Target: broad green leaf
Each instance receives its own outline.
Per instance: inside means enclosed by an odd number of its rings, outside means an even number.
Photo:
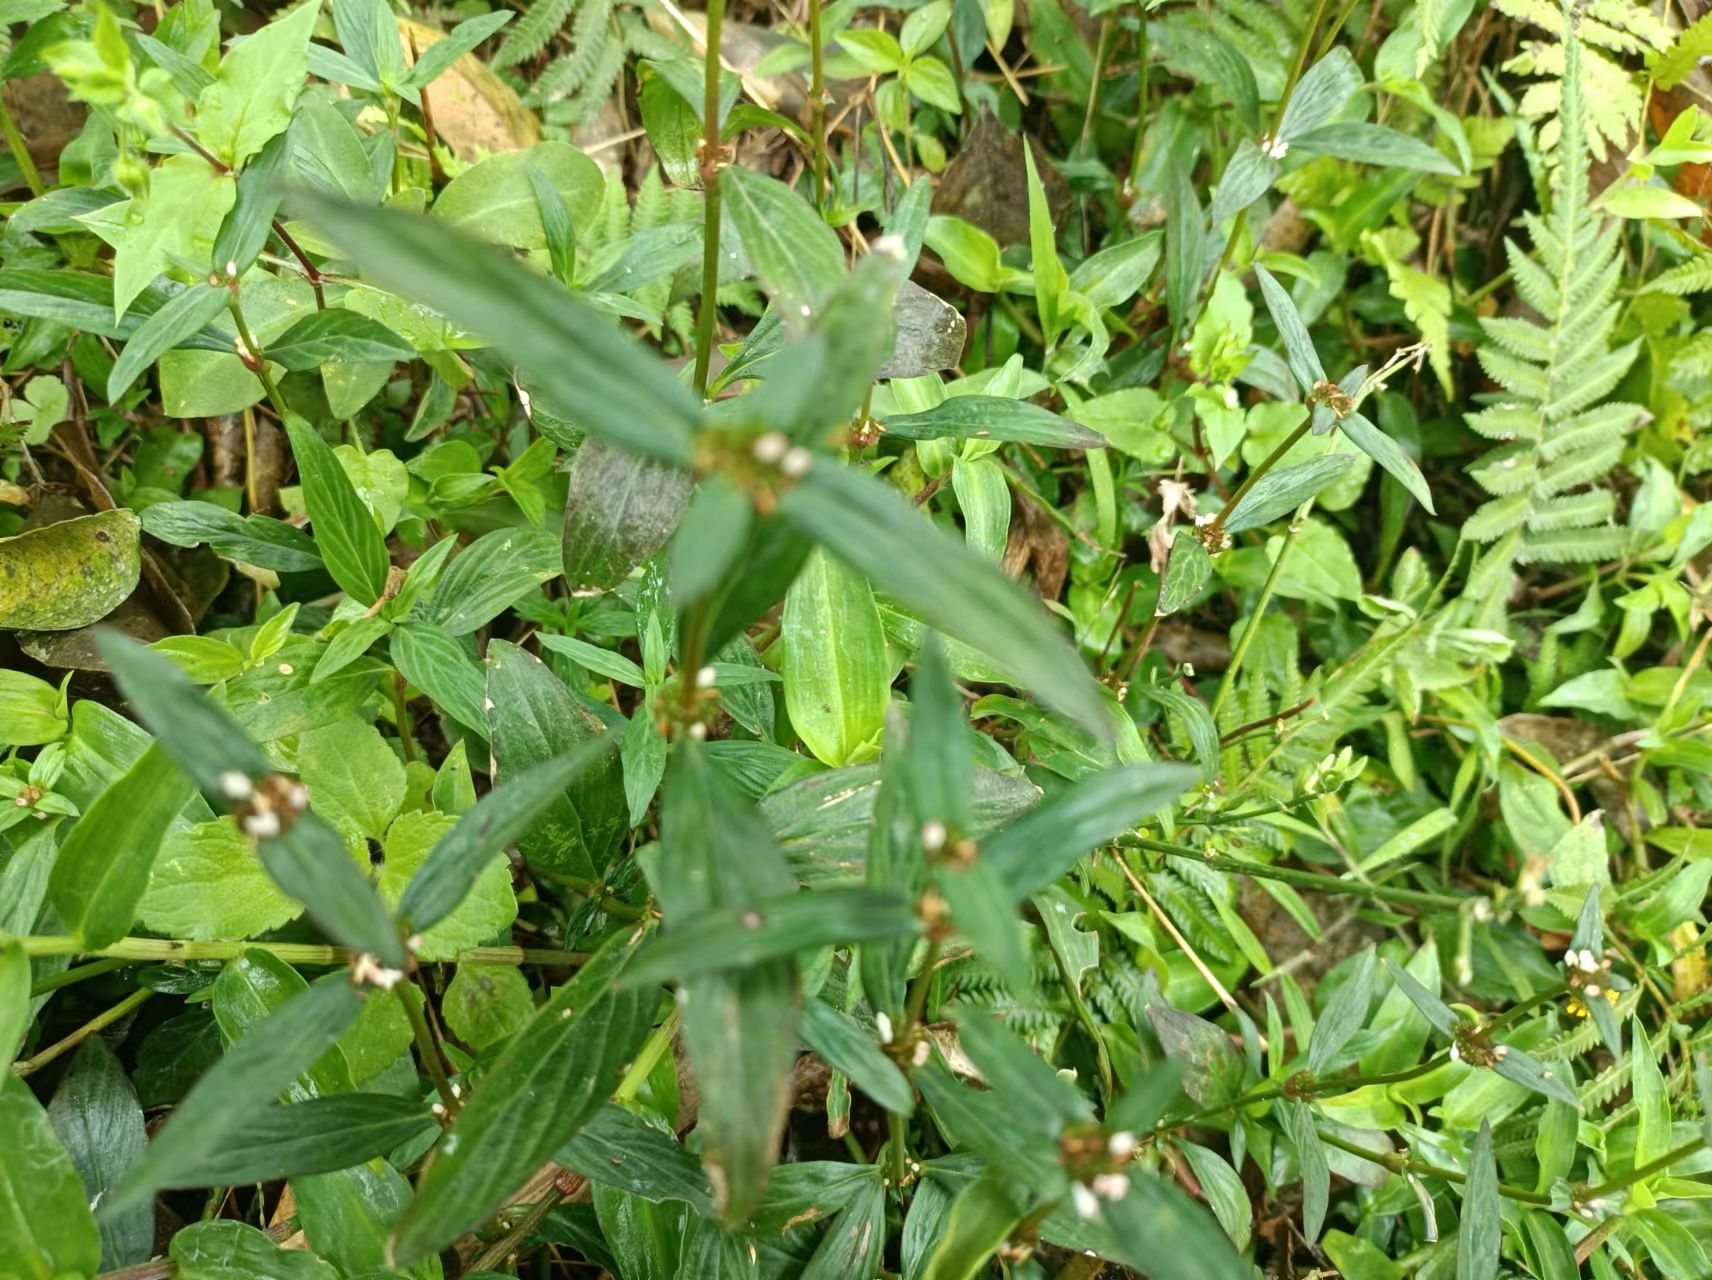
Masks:
[[[489,644],[487,663],[487,719],[499,781],[572,752],[590,742],[605,739],[609,751],[614,745],[599,718],[581,704],[538,658],[507,642],[495,640]],[[548,806],[516,843],[531,865],[589,882],[599,878],[616,852],[628,825],[620,765],[615,753],[578,771],[574,782]]]
[[[700,423],[700,408],[675,378],[602,315],[551,281],[423,217],[305,199],[307,213],[362,264],[366,277],[443,312],[449,319],[487,337],[501,354],[512,360],[584,428],[626,448],[683,465],[691,460],[690,436]]]
[[[301,419],[290,418],[286,425],[302,484],[316,544],[332,577],[354,600],[367,606],[380,598],[385,589],[390,566],[384,537],[358,494],[334,450],[325,443],[317,429]]]
[[[833,767],[858,760],[882,727],[890,689],[890,667],[882,624],[867,580],[838,557],[822,550],[811,555],[787,592],[781,622],[784,692],[794,729],[817,758]]]
[[[1174,166],[1170,181],[1170,213],[1166,227],[1166,293],[1168,312],[1174,334],[1183,333],[1192,319],[1205,269],[1205,227],[1199,202],[1191,178],[1179,168]]]
[[[177,295],[175,291],[146,284],[120,318],[115,319],[113,277],[64,270],[16,269],[0,271],[0,312],[11,316],[48,320],[102,336],[129,340],[145,320]],[[231,343],[212,334],[204,333],[188,336],[182,345],[209,352],[229,352]]]
[[[0,746],[34,746],[55,742],[64,736],[68,727],[61,692],[45,681],[20,671],[4,670],[0,672]]]
[[[610,590],[665,544],[690,502],[690,474],[676,466],[645,458],[596,437],[583,442],[572,464],[563,525],[563,567],[568,586],[575,592]]]
[[[200,282],[178,294],[139,325],[114,364],[106,385],[108,402],[117,403],[136,379],[162,354],[200,331],[225,309],[231,294],[223,288]]]
[[[574,224],[563,197],[539,168],[531,165],[526,171],[536,200],[554,277],[569,285],[574,277],[576,261],[576,240]]]
[[[1166,617],[1181,610],[1196,599],[1210,578],[1212,571],[1211,557],[1192,529],[1178,529],[1173,537],[1165,574],[1162,579],[1155,608],[1155,617]]]
[[[219,705],[195,686],[171,660],[113,631],[101,631],[97,637],[100,652],[128,702],[172,758],[194,779],[205,795],[220,798],[223,807],[232,803],[224,794],[228,773],[236,771],[254,782],[272,773],[268,760]]]
[[[523,1029],[535,1012],[535,1000],[528,980],[518,967],[510,965],[460,963],[441,1001],[440,1011],[449,1029],[463,1043],[479,1051],[505,1040]]]
[[[198,274],[207,271],[215,238],[236,197],[236,180],[229,174],[221,174],[197,155],[184,153],[168,157],[150,172],[147,193],[111,204],[83,216],[77,220],[113,247],[112,322],[119,322],[135,299],[169,268],[181,270],[186,266]]]
[[[161,849],[136,916],[146,928],[165,936],[198,940],[254,938],[278,928],[300,915],[303,907],[279,890],[260,863],[252,841],[240,831],[234,818],[228,817],[169,832]]]
[[[251,948],[226,964],[221,970],[211,989],[210,1006],[221,1032],[222,1041],[228,1048],[256,1029],[293,998],[308,990],[309,983],[293,968],[270,952]],[[335,1048],[324,1054],[285,1089],[285,1099],[292,1102],[351,1090],[351,1074],[342,1053]]]
[[[860,1089],[873,1100],[895,1114],[909,1116],[914,1111],[914,1094],[908,1082],[897,1066],[880,1048],[874,1036],[849,1015],[820,999],[812,999],[805,1002],[799,1021],[799,1031],[806,1044],[835,1068],[848,1076],[853,1086]]]
[[[686,921],[669,922],[662,934],[645,947],[624,973],[625,986],[642,986],[730,969],[745,969],[822,946],[887,939],[919,930],[921,923],[910,902],[899,895],[856,886],[802,892],[735,905],[705,908]]]
[[[154,1138],[144,1158],[104,1205],[104,1215],[149,1198],[159,1189],[180,1186],[209,1148],[216,1146],[253,1116],[254,1109],[271,1101],[336,1043],[341,1033],[355,1020],[365,995],[349,982],[336,981],[316,985],[289,1000],[275,1013],[239,1040],[199,1079]]]
[[[769,289],[793,311],[801,310],[803,315],[827,293],[836,287],[845,275],[844,253],[837,236],[807,201],[780,181],[739,166],[722,169],[719,180],[722,205],[736,228],[752,263]]]
[[[610,986],[638,938],[632,935],[615,938],[590,960],[538,1013],[492,1064],[480,1088],[473,1091],[419,1181],[416,1198],[396,1228],[390,1245],[396,1262],[406,1265],[444,1247],[492,1213],[595,1114],[615,1086],[650,1028],[655,999],[643,990],[612,991]]]
[[[412,1188],[400,1172],[385,1160],[378,1158],[325,1173],[294,1177],[289,1184],[297,1219],[310,1248],[320,1257],[334,1264],[344,1276],[391,1272],[386,1255],[386,1241],[392,1227],[411,1200]],[[415,1280],[441,1280],[443,1271],[438,1257],[419,1262],[409,1273]]]
[[[95,623],[118,607],[135,589],[141,575],[140,521],[132,510],[120,508],[38,527],[0,541],[0,629],[57,631],[74,629]]]
[[[482,535],[454,557],[419,610],[421,618],[450,635],[465,635],[486,625],[507,608],[561,572],[560,540],[546,531],[528,528],[505,528]]]
[[[142,528],[153,536],[174,546],[189,547],[205,544],[224,557],[280,572],[304,572],[323,568],[322,559],[313,541],[299,528],[265,515],[255,514],[245,517],[212,503],[194,500],[153,503],[140,513]]]
[[[406,623],[394,629],[389,644],[391,660],[408,681],[428,695],[442,712],[475,732],[486,735],[487,719],[484,710],[485,688],[483,670],[465,646],[439,626],[426,623]]]
[[[980,844],[978,858],[996,869],[1016,901],[1033,894],[1061,876],[1089,850],[1131,830],[1196,784],[1198,773],[1193,767],[1174,764],[1135,764],[1105,770],[1056,793]]]
[[[952,534],[928,521],[894,490],[876,480],[823,459],[781,499],[780,508],[787,519],[865,575],[870,582],[940,630],[992,656],[1021,683],[1098,734],[1110,731],[1104,700],[1074,650],[1035,602]]]
[[[375,725],[353,717],[338,720],[300,735],[298,768],[315,812],[338,829],[354,847],[360,847],[365,839],[379,839],[405,802],[407,784],[404,766]]]
[[[325,1262],[303,1249],[286,1249],[274,1242],[266,1232],[234,1219],[215,1219],[191,1224],[175,1233],[168,1251],[176,1280],[309,1280],[336,1280],[338,1273]]]
[[[605,739],[589,741],[563,755],[507,777],[476,804],[436,845],[411,878],[395,909],[402,928],[413,932],[427,929],[454,911],[482,875],[509,845],[516,842],[545,807],[561,797],[586,767],[600,760],[611,748]]]
[[[347,1092],[286,1103],[248,1108],[236,1125],[185,1165],[176,1179],[181,1186],[220,1186],[258,1183],[343,1169],[387,1153],[420,1136],[436,1122],[425,1106],[413,1099],[366,1092]]]
[[[100,1267],[102,1246],[79,1173],[53,1129],[49,1117],[26,1083],[8,1070],[0,1074],[0,1149],[6,1155],[0,1162],[0,1274],[25,1280],[50,1280],[69,1275],[94,1276]]]
[[[363,362],[390,365],[395,362],[415,358],[416,352],[406,341],[378,322],[365,315],[337,308],[308,313],[266,346],[267,359],[290,371],[313,370],[334,361]]]
[[[31,961],[15,938],[0,941],[0,1072],[8,1071],[33,1019],[30,994],[32,982]]]
[[[1225,531],[1234,534],[1266,524],[1294,511],[1309,499],[1334,482],[1356,461],[1356,455],[1348,453],[1328,453],[1301,463],[1269,469],[1230,510],[1223,524]]]
[[[1123,1200],[1102,1207],[1102,1220],[1118,1243],[1117,1260],[1147,1270],[1153,1280],[1248,1280],[1254,1268],[1231,1245],[1216,1220],[1176,1185],[1161,1175],[1137,1173],[1131,1176],[1130,1192]]]
[[[542,633],[536,637],[542,647],[569,658],[588,671],[632,688],[645,688],[647,677],[642,667],[620,653],[572,637]]]
[[[1216,1152],[1186,1140],[1178,1140],[1175,1145],[1185,1158],[1210,1207],[1237,1249],[1246,1249],[1252,1234],[1253,1209],[1247,1190],[1239,1176],[1227,1160]]]
[[[511,884],[510,866],[498,853],[483,865],[457,907],[430,927],[417,929],[424,935],[415,952],[425,961],[453,960],[461,952],[506,936],[517,914],[517,903]],[[403,813],[387,832],[377,887],[383,902],[395,906],[412,879],[442,839],[448,837],[459,820],[451,816],[422,811]]]
[[[320,6],[318,0],[307,1],[234,44],[223,57],[215,82],[203,90],[196,103],[195,126],[201,144],[229,166],[237,168],[289,125],[292,111],[308,77],[308,47]]]
[[[1364,76],[1348,49],[1338,44],[1306,71],[1291,96],[1278,129],[1278,137],[1288,142],[1321,125],[1333,116],[1363,84]]]
[[[1497,1276],[1501,1241],[1501,1214],[1497,1172],[1490,1124],[1483,1118],[1468,1161],[1467,1180],[1463,1187],[1461,1221],[1456,1243],[1456,1280],[1492,1280]]]
[[[150,747],[124,775],[111,784],[79,819],[61,849],[49,881],[49,896],[65,925],[87,950],[99,950],[126,935],[147,888],[150,873],[171,824],[194,794],[193,784],[159,744]]]
[[[642,1197],[653,1202],[682,1201],[704,1216],[712,1214],[712,1199],[699,1161],[670,1134],[631,1112],[609,1102],[554,1156],[556,1162],[587,1177],[591,1182]]]
[[[89,1201],[98,1205],[142,1156],[147,1144],[143,1114],[136,1092],[121,1063],[102,1037],[93,1035],[78,1050],[48,1105],[48,1118],[77,1171]],[[155,1235],[153,1206],[141,1205],[98,1221],[103,1270],[112,1270],[146,1261],[153,1253]]]
[[[1103,435],[1030,402],[992,395],[949,396],[938,407],[915,413],[894,413],[882,419],[886,434],[916,440],[963,438],[1034,444],[1049,447],[1088,449],[1105,448],[1110,442]]]
[[[980,1274],[985,1264],[1013,1233],[1026,1213],[1026,1204],[998,1167],[990,1164],[979,1177],[960,1189],[929,1244],[931,1250],[920,1273],[923,1280],[967,1280]],[[916,1214],[916,1205],[911,1204],[911,1218]],[[918,1189],[917,1201],[923,1198]]]
[[[1462,171],[1455,161],[1424,141],[1384,126],[1360,122],[1347,121],[1322,125],[1291,136],[1288,141],[1292,151],[1331,156],[1363,164],[1457,176]]]
[[[531,172],[539,173],[559,194],[569,212],[573,227],[593,227],[600,210],[604,183],[599,167],[581,150],[564,142],[543,142],[523,151],[506,152],[488,157],[457,176],[440,194],[434,205],[434,216],[490,241],[521,249],[542,249],[548,244]],[[347,246],[362,260],[357,244]]]

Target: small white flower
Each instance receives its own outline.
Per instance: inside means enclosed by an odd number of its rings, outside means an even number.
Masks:
[[[1135,1134],[1129,1131],[1120,1131],[1110,1135],[1107,1144],[1108,1153],[1118,1160],[1127,1160],[1134,1152],[1137,1145],[1137,1139]]]
[[[217,781],[220,792],[226,798],[233,801],[241,801],[247,799],[253,792],[253,786],[247,775],[237,770],[227,770],[220,774]]]
[[[286,802],[289,808],[295,813],[300,813],[308,807],[309,801],[309,788],[300,781],[290,785],[286,792]]]
[[[924,1066],[932,1056],[932,1047],[929,1041],[925,1039],[917,1040],[911,1055],[912,1065],[917,1067]]]
[[[1586,985],[1584,993],[1588,998],[1598,998],[1601,994],[1601,989],[1598,984],[1590,983]]]
[[[872,243],[871,252],[900,261],[904,259],[906,250],[902,237],[895,233],[889,233],[881,236]]]
[[[1100,1216],[1100,1199],[1088,1186],[1078,1182],[1073,1184],[1071,1189],[1073,1202],[1078,1216],[1086,1221]]]
[[[1287,156],[1289,149],[1289,145],[1287,141],[1281,138],[1275,138],[1270,135],[1263,135],[1260,141],[1260,148],[1265,155],[1276,160],[1281,160]]]
[[[1449,1050],[1449,1059],[1453,1062],[1459,1062],[1462,1060],[1458,1045],[1452,1044]]]
[[[419,952],[425,941],[423,933],[414,933],[406,941],[406,947],[413,954]]]
[[[789,449],[789,441],[785,435],[777,431],[766,433],[755,440],[751,448],[752,456],[758,461],[769,465],[778,463],[785,455]]]
[[[696,673],[696,687],[701,688],[710,688],[716,683],[717,675],[715,668],[711,665],[705,665]]]
[[[1130,1189],[1130,1178],[1122,1173],[1105,1173],[1096,1176],[1093,1181],[1092,1188],[1095,1194],[1102,1199],[1115,1202],[1124,1198]]]
[[[360,985],[372,986],[384,991],[391,991],[404,976],[403,971],[382,965],[373,954],[364,952],[356,957],[352,965],[353,981]]]
[[[259,840],[277,837],[281,831],[281,825],[278,815],[271,811],[259,811],[245,816],[242,822],[243,829],[249,835]]]
[[[1494,1062],[1502,1062],[1506,1057],[1509,1051],[1509,1046],[1505,1045],[1499,1045],[1494,1047],[1492,1055]]]
[[[705,740],[707,733],[707,726],[700,722],[695,722],[690,725],[688,729],[688,734],[691,739],[697,741]]]
[[[807,474],[812,465],[813,457],[808,449],[796,445],[788,450],[780,462],[780,469],[783,474],[792,478],[799,478]]]
[[[1223,397],[1226,409],[1236,409],[1239,403],[1239,396],[1234,386],[1226,386]]]
[[[892,1042],[894,1034],[894,1028],[888,1013],[879,1010],[875,1015],[875,1025],[881,1044],[888,1044]]]
[[[923,849],[930,853],[935,853],[943,848],[948,838],[948,832],[943,822],[933,820],[924,824],[921,830],[920,837]]]

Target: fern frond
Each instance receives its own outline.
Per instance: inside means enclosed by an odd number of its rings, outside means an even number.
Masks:
[[[1563,32],[1559,162],[1550,212],[1525,217],[1532,252],[1512,243],[1506,246],[1520,295],[1542,319],[1500,318],[1481,320],[1486,341],[1477,352],[1480,364],[1505,397],[1467,418],[1472,429],[1501,443],[1470,470],[1491,498],[1464,523],[1463,536],[1484,544],[1520,531],[1517,557],[1525,561],[1575,562],[1603,558],[1624,536],[1610,524],[1615,505],[1611,493],[1596,487],[1621,457],[1626,435],[1643,417],[1640,405],[1604,402],[1634,364],[1640,343],[1613,345],[1622,262],[1618,230],[1590,211],[1588,193],[1590,126],[1582,35],[1625,52],[1653,29],[1616,0],[1603,0],[1582,21],[1570,21],[1567,4],[1555,17],[1555,29]],[[1541,0],[1500,0],[1500,8],[1552,29]]]
[[[542,51],[550,40],[563,27],[577,0],[536,0],[523,16],[509,31],[496,54],[492,64],[495,69],[502,69],[530,59]]]
[[[1662,293],[1680,296],[1712,290],[1712,252],[1688,260],[1671,267],[1647,283],[1642,292]]]
[[[1701,60],[1712,55],[1712,11],[1708,11],[1690,26],[1679,33],[1669,48],[1653,63],[1652,73],[1655,84],[1664,89],[1673,88],[1698,66]]]

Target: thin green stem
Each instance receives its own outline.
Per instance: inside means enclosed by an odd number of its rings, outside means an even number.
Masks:
[[[811,63],[810,103],[812,117],[815,188],[816,209],[824,213],[828,167],[826,151],[826,98],[823,68],[823,40],[821,26],[821,0],[808,0],[809,36]]]
[[[513,1224],[503,1237],[497,1241],[474,1260],[466,1274],[491,1271],[499,1267],[512,1265],[515,1261],[515,1252],[524,1239],[533,1233],[553,1210],[568,1197],[555,1181],[538,1202],[529,1207]]]
[[[680,1012],[674,1007],[665,1020],[656,1028],[630,1065],[613,1096],[615,1102],[626,1103],[632,1101],[663,1055],[668,1051],[678,1032],[680,1021]]]
[[[1696,1154],[1706,1146],[1706,1139],[1701,1135],[1682,1145],[1613,1179],[1595,1186],[1579,1188],[1575,1198],[1583,1202],[1606,1196],[1625,1189],[1655,1174],[1663,1172],[1676,1163]]]
[[[1144,159],[1148,108],[1150,60],[1150,46],[1146,2],[1138,5],[1138,42],[1139,86],[1136,125],[1129,171],[1125,181],[1126,189],[1132,197],[1135,193],[1135,185]]]
[[[1309,417],[1257,465],[1253,468],[1216,515],[1209,527],[1213,532],[1222,532],[1225,520],[1260,479],[1278,463],[1311,430],[1312,418],[1311,412]]]
[[[1215,722],[1228,694],[1234,689],[1243,662],[1274,594],[1284,566],[1312,499],[1296,512],[1286,531],[1255,606],[1244,622],[1243,630],[1222,678],[1211,709]]]
[[[891,1175],[894,1186],[901,1187],[907,1179],[907,1165],[906,1128],[904,1118],[896,1113],[887,1112],[890,1155]]]
[[[14,1064],[12,1070],[15,1075],[21,1077],[29,1075],[76,1047],[86,1039],[122,1018],[155,994],[152,989],[142,988],[133,992],[117,1003],[53,1044],[48,1046],[30,1058]]]
[[[45,190],[42,180],[15,121],[6,92],[0,92],[0,132],[33,197],[41,197]]]
[[[48,976],[33,984],[30,993],[32,999],[80,982],[126,967],[128,962],[122,959],[101,959]]]
[[[289,416],[289,412],[276,384],[267,370],[263,351],[255,340],[247,324],[234,287],[229,304],[229,309],[243,344],[245,364],[254,372],[261,383],[270,403],[283,422]]]
[[[1466,1182],[1468,1176],[1460,1171],[1432,1164],[1401,1153],[1372,1151],[1329,1131],[1319,1131],[1319,1137],[1327,1144],[1397,1173],[1407,1173],[1438,1178],[1452,1183],[1461,1184]],[[1517,1202],[1550,1209],[1553,1203],[1549,1196],[1506,1184],[1499,1183],[1498,1190],[1500,1194]]]
[[[1123,836],[1116,842],[1120,847],[1142,849],[1196,862],[1213,869],[1314,889],[1321,892],[1363,897],[1431,911],[1454,911],[1465,905],[1468,899],[1459,896],[1426,892],[1382,884],[1364,884],[1329,875],[1270,865],[1227,855],[1209,853],[1139,836]]]
[[[705,19],[705,112],[703,148],[700,169],[704,190],[704,209],[702,291],[697,327],[694,384],[697,395],[705,398],[715,331],[719,266],[721,213],[720,200],[720,51],[725,0],[707,0]]]
[[[40,935],[17,938],[27,956],[87,955],[129,961],[165,962],[226,961],[239,957],[247,950],[261,950],[293,965],[334,966],[349,964],[355,955],[347,948],[329,945],[245,940],[201,941],[129,937],[103,948],[89,949],[70,936]],[[502,946],[467,948],[455,958],[460,963],[519,966],[529,964],[557,967],[581,965],[588,957],[584,952]]]
[[[461,1109],[461,1101],[448,1076],[438,1040],[428,1021],[426,1013],[427,992],[413,983],[396,987],[395,993],[411,1025],[419,1057],[437,1092],[445,1109],[447,1122]]]

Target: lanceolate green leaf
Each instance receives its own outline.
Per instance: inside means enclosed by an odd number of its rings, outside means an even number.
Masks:
[[[872,584],[922,616],[931,625],[989,654],[1032,691],[1101,735],[1109,731],[1105,703],[1078,656],[1038,604],[950,533],[926,520],[889,486],[823,459],[780,502],[786,518],[864,573]]]
[[[321,556],[312,540],[303,531],[283,521],[257,514],[245,517],[212,503],[194,500],[154,503],[139,513],[145,532],[175,546],[190,547],[205,543],[222,556],[280,572],[303,572],[323,568]]]
[[[0,1274],[28,1280],[51,1280],[64,1275],[95,1275],[101,1264],[101,1244],[79,1175],[28,1084],[8,1071],[0,1072],[0,1148],[6,1155],[0,1162]]]
[[[231,295],[224,289],[201,282],[178,294],[139,325],[114,364],[107,381],[106,394],[109,402],[117,402],[136,379],[162,354],[200,331],[225,309]]]
[[[352,598],[365,605],[373,603],[386,590],[389,562],[384,536],[334,452],[309,423],[294,418],[285,423],[297,463],[315,540],[331,576]]]
[[[1092,848],[1129,831],[1194,785],[1199,777],[1196,768],[1177,764],[1137,764],[1106,770],[1061,791],[981,843],[977,857],[999,871],[1017,901],[1033,894],[1059,877]]]
[[[1401,446],[1360,413],[1353,413],[1339,421],[1342,432],[1398,481],[1430,513],[1436,512],[1427,483],[1418,465]]]
[[[311,918],[336,940],[357,951],[371,954],[388,966],[399,967],[406,961],[400,936],[378,895],[350,857],[342,836],[314,813],[303,813],[280,836],[260,841],[257,852],[266,870],[282,891],[304,904]]]
[[[805,1001],[799,1025],[804,1041],[831,1065],[848,1076],[853,1085],[889,1111],[906,1117],[914,1111],[914,1094],[907,1080],[897,1066],[880,1048],[875,1036],[850,1016],[819,999]]]
[[[1469,1158],[1467,1179],[1463,1189],[1461,1223],[1456,1243],[1456,1280],[1492,1280],[1498,1273],[1501,1232],[1500,1196],[1490,1123],[1483,1118]]]
[[[549,279],[516,265],[498,252],[467,239],[428,218],[343,205],[317,198],[304,198],[308,213],[361,263],[365,276],[442,312],[454,322],[484,336],[542,386],[580,425],[620,446],[683,465],[690,461],[690,436],[699,424],[700,413],[692,397],[675,379],[602,316]]]
[[[175,818],[194,794],[193,783],[159,744],[150,747],[123,776],[110,785],[74,826],[55,863],[49,884],[50,896],[64,923],[88,950],[98,950],[126,935],[144,894],[155,859]]]
[[[638,565],[665,544],[690,502],[691,476],[679,467],[647,458],[592,437],[580,446],[571,470],[563,530],[563,564],[567,581],[574,592],[608,590],[616,586]]]
[[[597,739],[503,780],[458,821],[458,825],[439,842],[411,880],[396,908],[401,927],[413,932],[425,930],[453,911],[488,864],[521,836],[545,807],[561,796],[581,772],[610,751],[610,743]]]
[[[603,1106],[585,1126],[555,1155],[556,1162],[580,1173],[596,1184],[610,1186],[656,1202],[680,1200],[705,1216],[712,1213],[711,1195],[699,1161],[676,1138],[630,1111],[611,1103]]]
[[[625,972],[626,985],[644,985],[727,969],[746,969],[769,961],[838,942],[859,942],[888,939],[920,929],[920,921],[909,901],[898,895],[855,887],[822,889],[744,904],[706,909],[682,924],[668,924],[663,934],[647,946]]]
[[[331,361],[390,363],[413,358],[416,352],[408,343],[383,325],[367,316],[337,308],[313,312],[303,317],[267,346],[266,358],[291,371],[314,370]]]
[[[78,1050],[48,1105],[48,1116],[82,1182],[88,1200],[98,1205],[142,1156],[147,1144],[143,1111],[127,1070],[102,1036],[92,1036]],[[129,1210],[106,1216],[97,1225],[101,1234],[103,1270],[113,1270],[147,1261],[154,1251],[155,1217],[152,1205],[140,1204]]]
[[[827,224],[802,197],[777,180],[734,165],[720,172],[721,199],[763,281],[793,309],[812,304],[838,284],[844,274],[844,254],[838,239]]]
[[[220,1145],[252,1115],[256,1107],[268,1104],[324,1053],[357,1018],[364,996],[361,990],[348,982],[319,983],[296,996],[238,1041],[196,1083],[152,1142],[146,1156],[104,1206],[105,1214],[151,1196],[155,1191],[187,1184],[207,1151]]]
[[[886,434],[914,440],[949,438],[987,439],[1061,448],[1090,449],[1104,448],[1110,443],[1105,436],[1031,402],[990,395],[950,396],[935,408],[915,413],[893,414],[882,419]]]
[[[816,757],[833,767],[852,762],[881,729],[889,696],[890,666],[883,628],[866,578],[823,549],[812,554],[786,594],[781,621],[784,691],[793,727]]]
[[[611,1092],[649,1029],[656,998],[645,990],[611,991],[611,984],[641,934],[616,937],[543,1007],[494,1063],[443,1140],[421,1178],[414,1203],[396,1227],[391,1245],[396,1262],[405,1266],[445,1246],[493,1212],[592,1117]]]
[[[1355,455],[1348,453],[1328,453],[1304,462],[1268,470],[1232,508],[1223,523],[1224,530],[1233,534],[1264,525],[1293,511],[1339,478],[1355,460]]]
[[[413,1099],[363,1092],[320,1096],[295,1102],[247,1108],[235,1126],[179,1168],[173,1185],[188,1187],[252,1184],[346,1168],[394,1151],[436,1124],[426,1107]]]

